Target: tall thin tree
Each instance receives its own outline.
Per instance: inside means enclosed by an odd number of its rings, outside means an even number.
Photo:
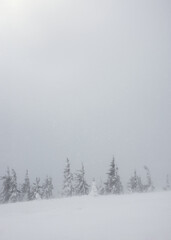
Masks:
[[[0,196],[1,203],[7,203],[9,200],[11,196],[11,186],[12,178],[10,173],[10,169],[8,167],[6,173],[6,174],[0,178],[0,179],[2,182],[2,190]]]
[[[66,164],[64,171],[64,179],[63,186],[62,195],[66,197],[72,196],[73,194],[73,176],[71,172],[70,166],[70,162],[68,158],[67,157]]]
[[[30,197],[31,193],[30,190],[31,192],[30,185],[30,181],[28,173],[28,170],[26,170],[26,174],[25,176],[24,183],[22,185],[21,190],[22,200],[27,201],[31,200],[31,195]]]
[[[12,202],[17,202],[19,199],[19,193],[20,193],[17,187],[17,177],[16,173],[14,169],[12,169],[11,174],[11,195],[9,201]]]
[[[123,189],[119,174],[118,173],[118,168],[115,163],[115,159],[114,156],[111,162],[109,172],[107,173],[108,177],[106,182],[105,183],[105,193],[108,194],[119,194],[123,192]]]

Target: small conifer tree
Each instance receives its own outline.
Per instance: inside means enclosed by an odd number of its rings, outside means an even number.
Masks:
[[[99,195],[104,195],[105,193],[105,188],[103,183],[101,179],[100,180],[100,184],[98,186],[98,191]]]
[[[135,169],[134,174],[130,179],[128,183],[128,191],[133,193],[137,192],[141,192],[143,191],[143,187],[141,179],[137,174]]]
[[[19,190],[17,188],[17,177],[16,173],[14,169],[12,169],[11,182],[11,193],[9,201],[12,202],[17,202],[19,199]]]
[[[98,196],[98,191],[96,185],[95,179],[93,179],[91,187],[91,190],[89,194],[91,196]]]
[[[3,203],[7,203],[9,200],[11,196],[11,188],[12,178],[10,173],[10,169],[8,168],[7,167],[7,171],[5,175],[0,178],[0,179],[2,182],[2,190],[0,196],[1,202]]]
[[[116,166],[114,156],[111,162],[109,172],[106,174],[108,175],[107,182],[105,184],[105,193],[108,194],[119,194],[123,192],[123,187],[121,182],[120,177],[118,173],[118,167]]]
[[[45,181],[42,186],[42,198],[47,199],[53,198],[52,197],[53,193],[53,189],[52,178],[48,177],[46,177]]]
[[[73,194],[73,176],[71,172],[69,159],[67,157],[66,165],[64,171],[64,177],[63,188],[62,195],[66,197],[72,196]]]
[[[22,185],[21,190],[22,199],[23,201],[27,201],[31,200],[30,183],[28,172],[28,171],[27,169],[25,177],[24,182]]]
[[[40,184],[40,178],[36,178],[35,182],[34,182],[32,187],[30,197],[31,195],[31,200],[40,199],[42,198],[42,186]]]
[[[87,195],[89,192],[89,186],[86,181],[85,178],[85,173],[84,166],[82,163],[82,167],[80,171],[79,169],[75,175],[75,179],[74,177],[75,182],[75,186],[74,189],[75,195]]]
[[[167,175],[166,178],[166,186],[164,188],[165,191],[171,190],[171,187],[169,179],[169,175]]]
[[[146,192],[150,192],[154,190],[154,187],[152,183],[150,171],[148,167],[146,166],[144,166],[145,172],[146,170],[146,176],[147,182],[144,186],[143,184],[143,190]]]

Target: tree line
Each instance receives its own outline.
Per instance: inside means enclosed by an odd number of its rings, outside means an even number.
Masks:
[[[127,187],[124,192],[123,185],[120,176],[118,167],[115,162],[115,158],[113,157],[108,170],[107,175],[107,179],[105,182],[101,182],[97,187],[94,180],[91,187],[86,181],[84,165],[82,163],[81,169],[77,171],[73,174],[71,171],[70,163],[69,159],[66,160],[66,164],[64,169],[63,178],[63,183],[61,195],[64,197],[87,195],[91,192],[91,194],[98,195],[118,194],[122,194],[125,192],[135,193],[148,192],[154,191],[155,188],[152,181],[150,172],[149,168],[145,165],[144,169],[146,173],[146,179],[145,184],[135,170],[128,182]],[[17,175],[14,169],[11,170],[7,168],[6,174],[0,178],[2,182],[2,188],[0,194],[0,203],[5,203],[23,201],[29,201],[39,199],[49,199],[53,197],[53,193],[54,187],[53,188],[52,178],[47,176],[41,184],[40,178],[36,178],[32,185],[30,182],[29,175],[27,169],[24,180],[23,184],[18,184],[17,179]],[[171,188],[169,180],[169,176],[167,175],[165,187],[162,189],[167,190],[171,190]]]
[[[8,168],[5,175],[1,177],[0,178],[2,182],[2,189],[0,195],[0,201],[1,203],[5,203],[23,201],[28,201],[37,199],[41,198],[44,199],[48,199],[52,197],[53,195],[53,189],[52,178],[48,177],[47,176],[43,183],[44,184],[40,184],[40,178],[36,178],[32,185],[31,185],[27,169],[25,177],[23,184],[19,185],[17,181],[17,177],[16,173],[14,169],[11,170]]]

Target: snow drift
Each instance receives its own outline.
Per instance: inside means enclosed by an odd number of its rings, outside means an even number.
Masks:
[[[163,192],[161,193],[151,193],[124,195],[100,196],[96,197],[88,196],[76,197],[60,199],[46,200],[8,204],[4,205],[0,205],[0,239],[3,240],[73,240],[171,240],[171,192]]]

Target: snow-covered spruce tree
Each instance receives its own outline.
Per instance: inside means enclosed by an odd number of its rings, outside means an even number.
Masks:
[[[20,193],[17,187],[17,178],[16,173],[14,169],[13,168],[10,175],[10,173],[9,167],[5,176],[1,177],[2,183],[1,202],[4,203],[11,202],[15,202],[19,200],[19,195]]]
[[[165,191],[171,190],[171,187],[169,179],[169,175],[167,175],[166,178],[166,186],[164,188]]]
[[[3,203],[8,203],[9,200],[11,196],[11,189],[12,177],[11,177],[9,168],[7,168],[7,171],[5,175],[0,178],[0,179],[2,182],[2,190],[0,194],[0,202]]]
[[[145,172],[146,170],[146,175],[147,183],[143,185],[144,190],[143,188],[143,190],[146,192],[150,192],[154,190],[154,187],[152,183],[150,171],[148,167],[146,166],[144,166]]]
[[[16,173],[14,169],[12,169],[11,174],[11,194],[9,200],[9,202],[17,202],[19,199],[19,195],[20,193],[17,187],[17,178]]]
[[[26,201],[32,200],[31,199],[31,195],[30,182],[28,174],[28,170],[27,169],[25,177],[24,182],[21,187],[21,200]]]
[[[100,180],[100,184],[98,186],[98,191],[99,195],[104,195],[105,193],[105,188],[103,183],[101,179]]]
[[[98,191],[96,185],[95,179],[93,179],[91,187],[91,190],[89,194],[91,196],[98,196]]]
[[[123,187],[122,183],[120,179],[120,177],[118,173],[118,167],[116,167],[116,182],[115,187],[113,193],[119,194],[123,193]]]
[[[53,189],[52,178],[48,177],[46,177],[45,181],[42,186],[42,198],[47,199],[53,198],[52,197],[53,193]]]
[[[69,159],[67,157],[66,164],[64,171],[64,178],[63,187],[62,194],[64,197],[68,197],[73,195],[73,176],[71,172]]]
[[[133,193],[138,192],[143,192],[143,187],[141,179],[139,176],[138,177],[135,169],[134,174],[130,179],[128,183],[128,191]]]
[[[123,192],[123,187],[121,182],[120,177],[118,173],[118,168],[115,164],[115,161],[114,156],[111,162],[109,172],[106,174],[108,175],[107,182],[105,184],[105,193],[108,194],[119,194]]]
[[[86,181],[85,178],[85,173],[84,166],[82,163],[82,167],[80,171],[79,169],[75,175],[74,180],[75,184],[74,185],[74,194],[77,195],[87,195],[89,192],[89,186]]]
[[[31,190],[31,195],[30,193],[31,200],[40,199],[42,198],[42,186],[40,184],[40,178],[36,178],[35,182],[34,182],[32,187]]]
[[[111,161],[109,172],[107,173],[108,177],[107,182],[105,182],[105,193],[108,194],[112,193],[114,186],[116,178],[116,171],[115,160],[113,156],[112,163]]]

